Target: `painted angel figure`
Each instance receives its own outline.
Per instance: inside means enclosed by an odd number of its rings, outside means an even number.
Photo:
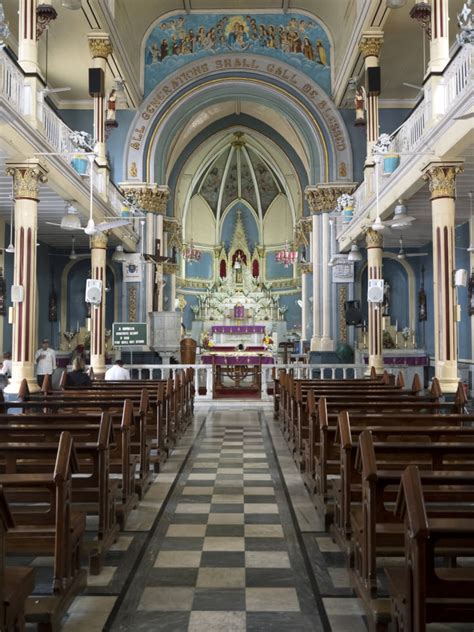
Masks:
[[[366,92],[364,86],[359,86],[356,90],[354,99],[355,111],[355,126],[365,126],[366,124],[365,111],[366,113]]]

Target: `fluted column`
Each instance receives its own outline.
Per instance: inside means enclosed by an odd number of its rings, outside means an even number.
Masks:
[[[321,260],[321,251],[320,246],[321,232],[320,225],[321,227],[320,215],[317,203],[317,191],[316,187],[307,187],[305,191],[305,195],[312,214],[312,230],[311,253],[311,259],[313,274],[313,279],[312,330],[311,346],[310,347],[311,351],[317,351],[321,350],[321,322],[320,313],[321,301],[320,282]]]
[[[19,17],[18,55],[18,62],[22,69],[26,73],[39,73],[38,56],[38,45],[36,37],[36,29],[37,23],[36,12],[37,0],[20,0],[18,13]]]
[[[368,303],[368,350],[369,354],[368,365],[369,369],[373,366],[378,374],[383,372],[383,338],[382,307],[382,303]],[[366,241],[368,264],[368,280],[383,279],[382,267],[383,247],[383,237],[381,233],[368,228],[366,235]]]
[[[309,275],[312,270],[312,263],[303,263],[300,267],[301,271],[302,303],[301,330],[302,334],[301,335],[302,342],[307,340],[308,318],[308,305]]]
[[[453,274],[455,270],[455,246],[454,242],[455,224],[455,183],[456,175],[462,171],[462,162],[443,163],[439,162],[432,162],[424,169],[424,179],[428,181],[431,195],[433,248],[434,327],[435,337],[435,375],[439,379],[443,392],[450,393],[455,392],[458,384],[457,362],[458,357],[456,327],[457,315],[456,295],[453,280]]]
[[[38,320],[37,305],[37,245],[37,213],[39,198],[39,185],[47,180],[45,167],[35,158],[21,163],[7,163],[6,173],[13,177],[15,201],[15,243],[14,266],[14,285],[20,287],[23,294],[21,301],[13,303],[12,354],[12,380],[5,390],[10,393],[18,393],[21,381],[26,378],[31,392],[39,391],[35,376],[35,354],[37,346],[37,324]]]
[[[448,0],[431,0],[432,5],[431,22],[430,56],[428,72],[442,72],[450,59],[449,50],[449,4]]]
[[[366,132],[367,136],[366,157],[364,171],[365,189],[366,195],[371,195],[374,191],[375,165],[372,151],[379,134],[379,99],[378,92],[371,91],[367,82],[367,87],[366,91],[367,95],[366,105],[367,109],[367,119]],[[380,51],[383,41],[383,32],[377,29],[370,29],[363,34],[359,44],[359,48],[364,58],[364,65],[366,77],[368,76],[371,68],[378,68]]]
[[[91,306],[91,342],[90,346],[91,366],[96,377],[105,375],[105,342],[106,296],[105,292],[106,282],[106,252],[108,240],[108,233],[101,232],[91,237],[90,241],[91,249],[91,269],[92,279],[100,280],[102,283],[102,298],[99,306]]]
[[[101,94],[93,97],[94,107],[94,137],[96,144],[97,161],[99,165],[103,167],[107,165],[105,135],[105,94]],[[108,34],[99,30],[93,30],[88,35],[89,50],[92,58],[94,68],[101,69],[105,76],[108,56],[114,51]]]

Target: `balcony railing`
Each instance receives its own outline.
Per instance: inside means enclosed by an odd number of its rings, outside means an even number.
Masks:
[[[1,95],[19,111],[19,112],[24,113],[24,78],[21,71],[10,58],[4,50],[0,50],[0,85]]]

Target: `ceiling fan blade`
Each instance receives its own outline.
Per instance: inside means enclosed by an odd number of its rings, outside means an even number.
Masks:
[[[61,224],[60,223],[50,222],[45,222],[45,224],[50,225],[57,226],[61,227]]]
[[[404,256],[409,257],[421,257],[428,256],[428,253],[424,252],[426,253],[408,253]]]
[[[474,117],[474,112],[471,112],[464,114],[457,117],[454,117],[454,120],[466,120]]]
[[[96,230],[102,232],[108,230],[109,230],[131,224],[130,220],[124,219],[118,219],[108,222],[104,222],[100,224],[96,225]]]
[[[66,92],[71,90],[71,87],[64,87],[62,88],[45,88],[40,91],[40,93],[44,94],[59,93]]]

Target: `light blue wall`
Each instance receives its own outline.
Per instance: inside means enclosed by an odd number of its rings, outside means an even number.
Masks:
[[[301,299],[301,293],[287,296],[280,296],[280,305],[289,307],[285,315],[285,319],[287,323],[288,330],[294,329],[295,327],[300,328],[301,324],[301,310],[297,302],[297,301]]]
[[[213,254],[210,252],[201,251],[201,257],[199,261],[192,262],[186,261],[186,278],[190,278],[213,279]]]
[[[222,225],[221,232],[221,240],[224,244],[227,250],[229,250],[234,233],[237,213],[240,210],[249,249],[251,254],[256,244],[257,245],[260,241],[258,237],[257,217],[246,205],[240,202],[236,202],[229,211],[226,216]]]
[[[183,312],[182,321],[187,331],[190,332],[194,318],[194,314],[191,309],[191,306],[196,305],[198,301],[197,295],[184,295],[187,303]]]
[[[266,276],[268,280],[277,279],[293,279],[293,266],[289,266],[287,269],[283,264],[276,262],[275,257],[275,252],[270,252],[266,254]]]

